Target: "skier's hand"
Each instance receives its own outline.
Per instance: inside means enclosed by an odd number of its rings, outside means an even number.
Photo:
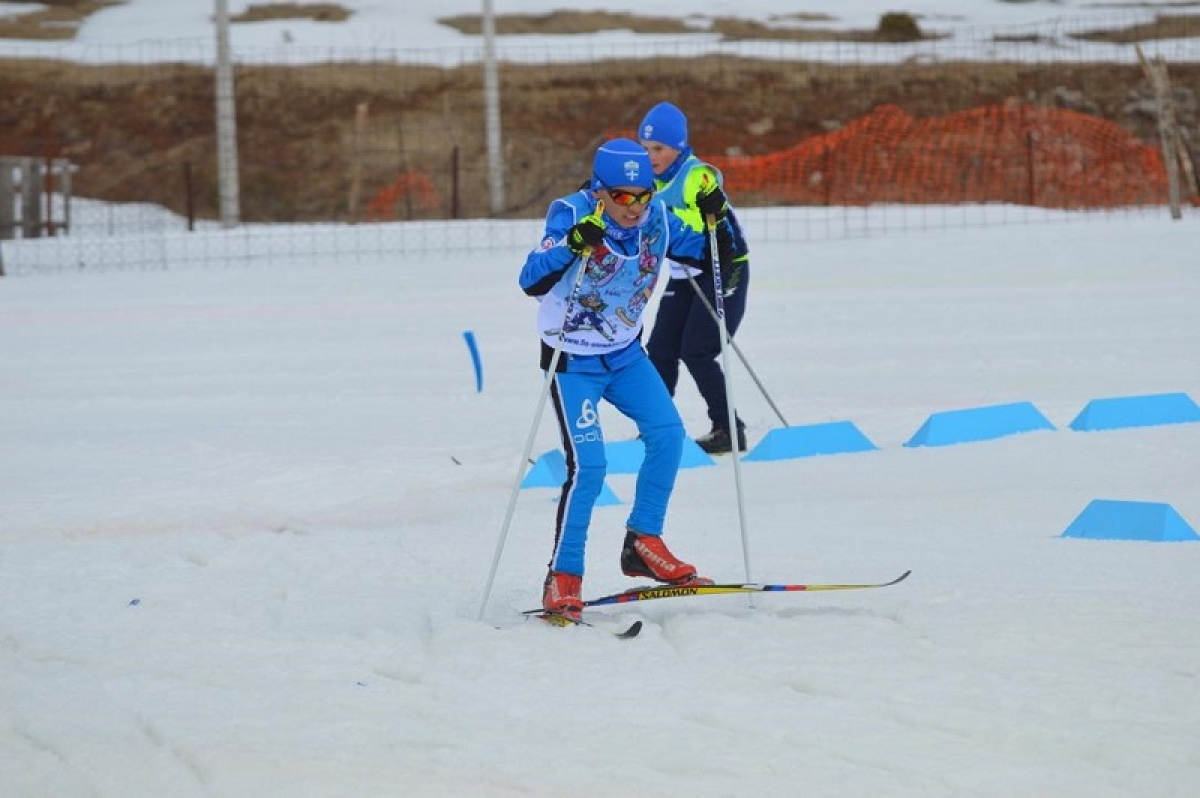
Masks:
[[[577,255],[581,255],[586,251],[591,249],[600,244],[603,240],[605,225],[598,210],[583,218],[569,230],[566,240],[568,248]]]
[[[695,205],[706,219],[711,218],[718,219],[724,216],[728,210],[727,198],[719,185],[714,181],[710,182],[706,181],[701,186],[695,198]]]

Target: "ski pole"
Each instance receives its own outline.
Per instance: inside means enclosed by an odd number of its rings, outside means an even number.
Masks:
[[[560,360],[567,324],[571,318],[586,268],[587,261],[592,252],[592,247],[585,247],[580,255],[578,272],[572,286],[563,320],[542,387],[508,503],[479,610],[477,620],[482,621],[484,616],[515,509],[520,489],[530,457],[543,410]],[[594,214],[598,216],[603,212],[603,200],[597,202]]]
[[[790,426],[776,405],[737,344],[731,335],[728,340],[729,344],[737,355],[762,394],[785,428]],[[717,322],[717,314],[713,307],[694,278],[689,275],[687,279],[697,295],[712,318]]]
[[[732,372],[730,367],[727,342],[733,343],[728,333],[724,315],[723,289],[716,220],[715,215],[707,214],[706,219],[714,284],[715,308],[714,313],[719,328],[721,343],[721,357],[725,383],[728,414],[727,418],[731,441],[731,451],[734,465],[735,487],[746,582],[752,582],[748,539],[743,494],[738,432],[732,382]]]

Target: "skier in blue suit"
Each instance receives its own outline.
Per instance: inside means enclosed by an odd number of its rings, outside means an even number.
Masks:
[[[684,264],[673,264],[647,344],[648,354],[673,396],[679,379],[679,363],[683,361],[705,403],[713,428],[695,442],[710,455],[732,452],[735,441],[739,451],[746,451],[745,425],[736,418],[736,435],[730,430],[728,399],[724,374],[719,361],[723,347],[720,328],[708,309],[717,306],[713,279]],[[639,141],[647,148],[655,174],[656,195],[678,216],[696,230],[704,229],[704,216],[692,201],[714,180],[724,185],[720,172],[696,156],[688,142],[688,120],[680,109],[668,102],[660,102],[649,111],[638,128]],[[723,261],[722,299],[721,304],[726,332],[732,339],[745,316],[750,276],[748,255],[744,253],[732,262]],[[727,217],[734,229],[740,231],[736,211],[730,210]]]
[[[550,390],[568,469],[556,518],[554,546],[543,591],[543,610],[578,621],[582,611],[581,593],[587,535],[593,510],[607,474],[604,440],[599,420],[599,403],[603,398],[636,423],[645,448],[620,559],[623,573],[671,584],[712,583],[697,574],[697,568],[676,558],[662,541],[666,511],[678,471],[685,431],[674,402],[641,344],[643,312],[669,259],[712,273],[708,232],[693,229],[654,198],[654,176],[647,151],[631,139],[613,139],[601,145],[594,156],[592,177],[585,188],[550,203],[540,246],[529,254],[518,278],[523,292],[539,300],[537,320],[543,370],[555,367]],[[701,212],[717,217],[716,237],[720,264],[731,263],[746,252],[745,241],[727,222],[727,201],[718,183],[696,199]]]

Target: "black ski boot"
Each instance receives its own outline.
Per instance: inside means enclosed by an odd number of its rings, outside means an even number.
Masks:
[[[730,432],[726,425],[714,424],[712,430],[706,435],[697,439],[696,442],[702,450],[709,454],[723,454],[732,452],[732,442]],[[738,452],[745,452],[747,448],[745,430],[745,425],[739,420],[737,424],[737,430]]]

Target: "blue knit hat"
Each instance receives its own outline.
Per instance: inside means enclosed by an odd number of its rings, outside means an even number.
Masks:
[[[687,118],[679,108],[669,102],[661,102],[650,109],[639,126],[638,139],[664,144],[678,150],[682,150],[688,147],[688,129]]]
[[[593,190],[605,188],[625,187],[629,186],[650,189],[654,189],[654,177],[648,154],[645,148],[635,141],[623,137],[607,141],[598,148],[594,158],[591,187]]]

